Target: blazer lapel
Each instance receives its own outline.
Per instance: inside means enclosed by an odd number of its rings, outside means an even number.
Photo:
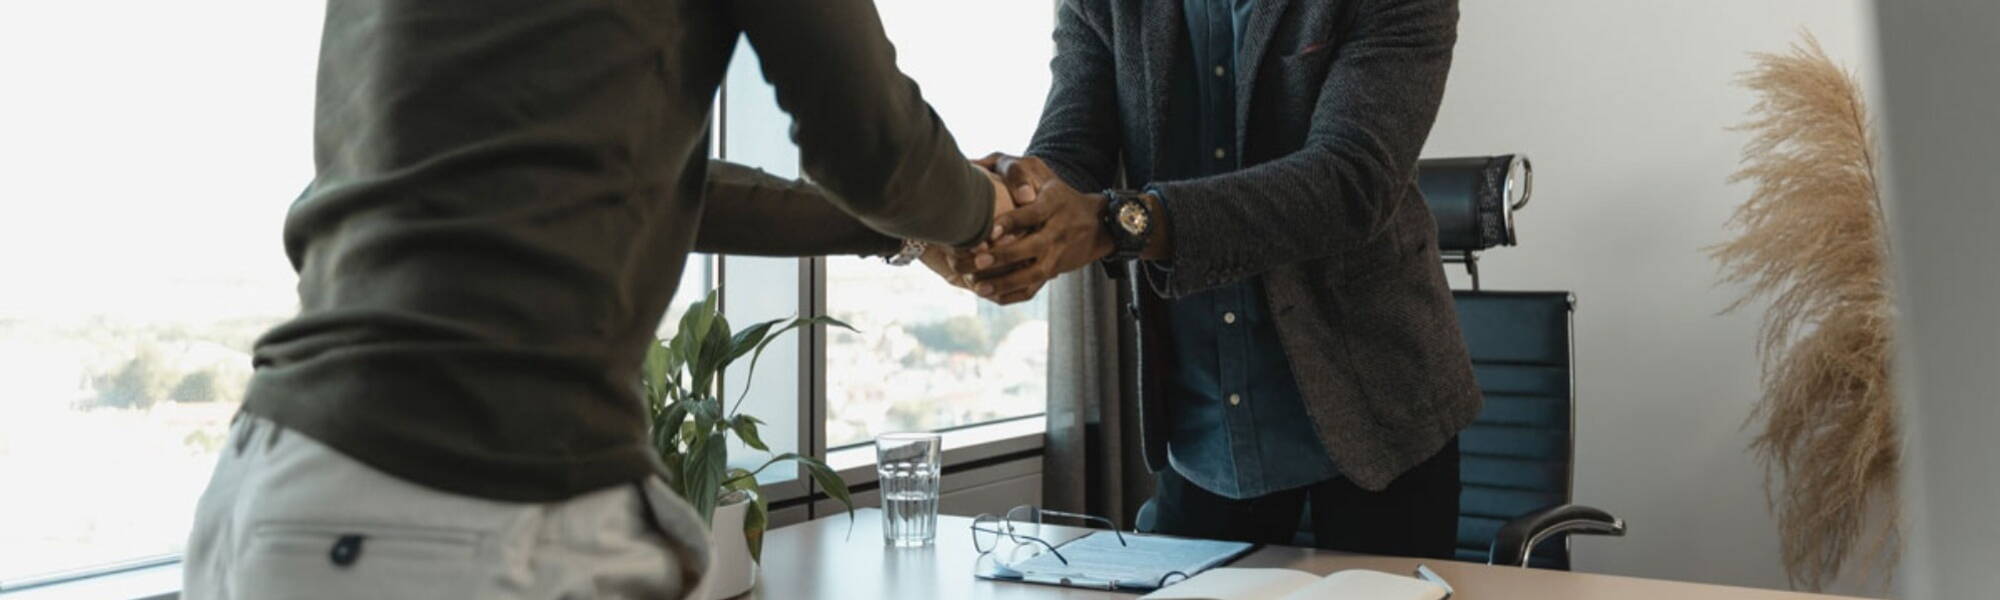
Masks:
[[[1164,133],[1166,129],[1172,80],[1187,34],[1182,0],[1147,0],[1142,7],[1142,47],[1144,55],[1149,153],[1150,160],[1156,165],[1164,151]]]
[[[1262,58],[1265,54],[1279,20],[1291,4],[1291,0],[1257,0],[1252,9],[1236,65],[1236,101],[1237,157],[1242,157],[1247,138],[1247,123],[1252,99],[1251,95]]]

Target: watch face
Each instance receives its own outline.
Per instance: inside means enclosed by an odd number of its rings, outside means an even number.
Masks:
[[[1121,206],[1117,216],[1118,221],[1128,234],[1137,235],[1146,233],[1148,224],[1148,215],[1142,206],[1137,203],[1128,203]]]

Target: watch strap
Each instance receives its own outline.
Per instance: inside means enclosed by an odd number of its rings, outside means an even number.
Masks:
[[[884,258],[888,265],[901,267],[909,265],[921,257],[928,247],[927,243],[919,240],[903,239],[901,249],[895,254]]]

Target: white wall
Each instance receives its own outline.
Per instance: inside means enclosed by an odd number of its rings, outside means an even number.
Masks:
[[[1992,3],[1926,3],[1881,0],[1877,5],[1881,18],[1882,94],[1885,98],[1890,186],[1886,201],[1891,213],[1901,278],[1903,363],[1896,373],[1903,383],[1906,444],[1904,492],[1908,547],[1900,579],[1904,597],[1915,600],[1995,597],[2000,577],[2000,520],[1993,511],[2000,499],[2000,446],[1992,434],[2000,419],[1993,374],[2000,363],[2000,323],[1992,309],[2000,303],[2000,269],[1995,269],[1992,236],[2000,227],[2000,173],[1992,163],[2000,154],[2000,116],[1993,99],[2000,95],[2000,72],[1992,64],[2000,49],[1994,30],[2000,23],[2000,5]]]
[[[1761,472],[1746,448],[1750,436],[1742,427],[1758,392],[1752,338],[1758,311],[1716,315],[1740,290],[1713,286],[1718,271],[1701,249],[1725,239],[1724,221],[1748,192],[1724,180],[1734,170],[1744,135],[1724,128],[1741,121],[1753,100],[1730,81],[1751,63],[1746,52],[1783,50],[1804,26],[1817,34],[1833,56],[1867,70],[1873,47],[1871,10],[1860,0],[1711,0],[1672,2],[1629,0],[1465,1],[1457,56],[1441,117],[1427,147],[1426,156],[1526,152],[1538,167],[1534,200],[1520,216],[1522,246],[1488,252],[1481,271],[1488,289],[1564,289],[1576,292],[1579,386],[1577,500],[1609,510],[1630,522],[1630,536],[1620,539],[1580,538],[1575,545],[1578,570],[1765,587],[1784,587],[1774,523],[1766,508]]]

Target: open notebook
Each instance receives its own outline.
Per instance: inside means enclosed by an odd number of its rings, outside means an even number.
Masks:
[[[1441,600],[1450,597],[1450,589],[1444,585],[1415,578],[1368,570],[1346,570],[1323,577],[1296,570],[1255,568],[1219,568],[1207,571],[1144,596],[1139,600]]]

